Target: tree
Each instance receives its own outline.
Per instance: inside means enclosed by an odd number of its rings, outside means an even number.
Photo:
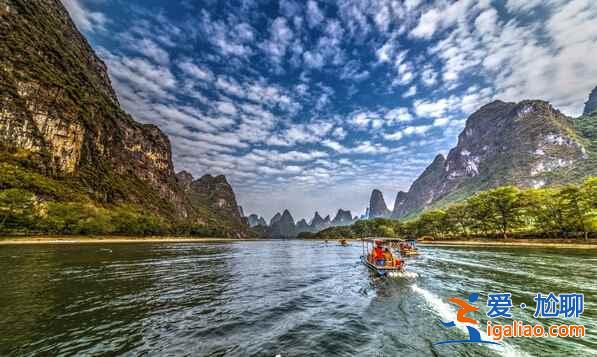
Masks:
[[[466,205],[468,214],[470,221],[469,229],[478,234],[487,235],[491,229],[490,220],[492,213],[491,207],[489,206],[488,201],[485,197],[479,194],[477,194],[466,201]]]
[[[435,239],[439,238],[443,238],[447,231],[446,222],[446,212],[442,210],[434,210],[423,213],[418,220],[419,221],[417,229],[419,234],[426,235],[431,235]]]
[[[51,201],[46,203],[46,213],[40,223],[40,228],[44,229],[52,233],[57,233],[74,234],[79,232],[77,227],[79,223],[86,215],[83,205],[79,203],[75,203],[55,202]]]
[[[487,216],[486,218],[493,228],[500,232],[504,238],[507,238],[507,233],[514,228],[520,223],[521,211],[522,207],[520,199],[520,190],[512,186],[505,186],[482,192],[476,196],[481,208]]]
[[[547,188],[543,189],[529,189],[522,192],[520,199],[524,208],[523,218],[530,227],[531,230],[547,233],[556,231],[560,234],[566,230],[566,223],[564,219],[564,213],[562,207],[562,202],[559,189]]]
[[[564,220],[571,231],[582,232],[586,240],[589,232],[596,229],[597,223],[597,200],[595,197],[597,194],[597,178],[588,178],[581,186],[569,185],[562,188],[560,195]]]
[[[373,235],[371,221],[367,220],[359,220],[353,224],[352,228],[356,235],[357,236],[362,238],[365,237]]]
[[[382,226],[377,227],[376,231],[380,234],[375,234],[384,237],[394,237],[395,235],[395,231],[393,227],[385,225],[380,225]]]
[[[7,225],[18,227],[27,227],[31,224],[34,214],[34,204],[37,197],[32,193],[22,189],[13,189],[0,190],[0,230],[4,230]]]
[[[446,209],[445,223],[447,224],[446,228],[447,232],[453,236],[457,236],[461,235],[468,236],[470,229],[473,224],[473,221],[470,214],[470,210],[468,205],[463,203],[458,203],[450,206]]]

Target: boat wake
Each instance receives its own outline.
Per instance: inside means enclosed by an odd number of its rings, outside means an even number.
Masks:
[[[402,272],[390,272],[388,277],[397,278],[412,279],[416,279],[418,276],[419,275],[415,272],[411,272],[406,271]]]
[[[426,302],[439,316],[441,321],[454,321],[457,327],[463,332],[469,334],[465,324],[455,321],[456,311],[454,308],[431,292],[425,289],[421,288],[415,284],[410,287],[413,291],[423,296]],[[527,354],[522,351],[520,351],[513,346],[501,341],[499,345],[484,345],[496,351],[501,355],[510,357],[521,356],[527,356]],[[482,339],[488,341],[492,340],[481,328],[479,331]]]

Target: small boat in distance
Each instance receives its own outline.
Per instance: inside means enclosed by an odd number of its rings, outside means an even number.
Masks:
[[[341,246],[347,246],[349,245],[346,239],[341,239],[339,242]]]
[[[420,251],[419,253],[416,243],[416,240],[410,240],[406,242],[400,242],[400,253],[404,256],[409,256],[420,255]]]
[[[405,263],[401,256],[399,249],[397,249],[401,240],[389,238],[362,238],[363,255],[361,257],[362,263],[379,276],[397,276],[399,273],[404,271]]]

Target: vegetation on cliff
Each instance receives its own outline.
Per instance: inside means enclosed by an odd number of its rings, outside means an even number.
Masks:
[[[590,177],[580,184],[572,184],[550,188],[521,190],[513,186],[503,186],[477,193],[463,202],[451,205],[443,209],[428,210],[413,219],[404,221],[385,219],[361,220],[348,227],[335,227],[324,230],[316,234],[302,234],[301,238],[331,239],[376,236],[408,238],[417,238],[428,236],[437,239],[488,237],[563,237],[586,237],[597,232],[597,177]]]
[[[0,233],[145,234],[193,234],[207,236],[246,237],[248,227],[240,218],[232,190],[224,179],[212,184],[203,179],[195,189],[185,193],[175,175],[169,138],[154,125],[138,123],[120,107],[110,82],[105,64],[98,58],[86,40],[76,28],[59,0],[0,0],[0,134]]]

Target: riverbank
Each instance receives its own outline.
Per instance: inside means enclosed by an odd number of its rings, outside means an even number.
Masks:
[[[514,246],[527,247],[554,248],[590,249],[597,249],[597,239],[592,239],[588,240],[572,239],[510,239],[506,240],[440,240],[434,241],[428,240],[419,242],[418,246],[477,246],[500,247],[510,247]]]
[[[0,237],[0,245],[24,245],[47,244],[99,244],[136,243],[198,243],[231,242],[263,241],[268,238],[258,239],[212,238],[202,237],[151,236],[7,236],[5,237]],[[437,241],[427,240],[418,242],[418,246],[476,246],[499,247],[510,247],[514,246],[527,247],[550,248],[595,249],[597,249],[597,239],[591,239],[587,241],[570,239],[535,239],[483,240],[438,240]],[[349,238],[348,241],[358,241],[361,239],[353,238]],[[339,240],[327,240],[331,243]]]
[[[22,237],[0,237],[0,245],[16,245],[39,244],[80,244],[119,243],[195,243],[218,242],[233,242],[257,240],[255,239],[212,238],[194,237],[176,237],[154,236],[139,237],[127,236],[26,236]]]

